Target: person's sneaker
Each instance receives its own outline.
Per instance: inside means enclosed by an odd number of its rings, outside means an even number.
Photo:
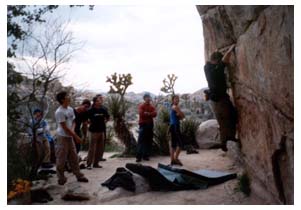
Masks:
[[[86,168],[86,169],[91,170],[92,169],[91,165],[87,165]]]
[[[175,160],[176,164],[176,165],[183,166],[182,162],[178,159]]]
[[[177,164],[175,160],[172,160],[170,164],[171,165],[176,165]]]
[[[183,166],[183,165],[180,160],[176,159],[174,160],[172,160],[170,165],[176,165]]]
[[[93,168],[101,168],[103,167],[97,164],[95,164],[94,163]]]
[[[99,161],[106,161],[106,159],[104,158],[100,158]]]
[[[88,182],[89,180],[85,177],[84,176],[76,179],[78,180],[76,181],[81,182]]]
[[[44,168],[52,168],[53,166],[54,165],[48,162],[46,163],[42,163],[41,167]]]
[[[59,185],[64,185],[67,181],[66,177],[65,179],[59,179],[58,182]]]
[[[143,160],[148,161],[150,160],[149,157],[144,157]]]
[[[141,162],[141,158],[137,158],[136,161],[137,162]]]

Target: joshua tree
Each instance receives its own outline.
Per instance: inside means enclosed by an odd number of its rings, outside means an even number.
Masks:
[[[105,82],[108,82],[112,84],[110,87],[109,93],[118,94],[120,95],[123,100],[125,94],[128,87],[133,84],[132,82],[132,78],[131,74],[126,74],[128,75],[123,74],[119,74],[117,78],[117,73],[115,73],[110,76],[112,77],[107,77],[107,81]]]
[[[119,74],[118,77],[116,72],[110,76],[112,77],[107,77],[107,82],[111,83],[109,93],[112,94],[107,100],[109,109],[113,117],[114,123],[114,129],[117,136],[120,140],[125,146],[125,150],[123,154],[126,156],[135,154],[137,144],[135,139],[132,133],[129,128],[130,126],[125,119],[125,115],[129,107],[129,103],[125,100],[124,96],[128,87],[132,84],[132,78],[131,74]]]
[[[178,77],[173,74],[171,75],[168,74],[167,77],[168,78],[163,80],[163,85],[164,85],[161,89],[161,91],[165,93],[174,95],[175,93],[174,89],[175,81],[176,81]]]

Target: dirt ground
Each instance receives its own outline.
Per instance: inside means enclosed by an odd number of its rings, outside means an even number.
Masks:
[[[57,183],[57,178],[55,175],[48,180],[49,187],[48,191],[54,199],[54,200],[46,204],[64,205],[69,204],[77,205],[86,204],[96,205],[108,204],[112,205],[117,204],[158,204],[181,205],[179,204],[200,205],[229,204],[235,205],[244,204],[266,204],[265,202],[252,193],[250,197],[246,197],[235,189],[238,183],[238,179],[231,180],[204,190],[191,190],[172,192],[157,192],[151,191],[143,193],[133,193],[120,188],[111,191],[106,188],[101,186],[101,183],[108,179],[114,174],[117,167],[124,167],[126,163],[135,163],[135,158],[110,158],[114,153],[105,153],[105,157],[108,160],[100,163],[104,168],[88,170],[84,169],[82,171],[89,180],[89,183],[78,183],[75,177],[72,173],[65,173],[69,181],[63,186],[59,186]],[[180,158],[184,165],[183,168],[190,170],[206,169],[226,171],[229,172],[239,172],[241,169],[234,165],[232,161],[227,157],[225,153],[220,150],[199,150],[199,154],[192,154],[188,155],[184,152],[181,153]],[[86,201],[65,201],[61,199],[61,195],[69,185],[74,184],[75,182],[79,184],[84,190],[89,193],[90,200]],[[152,157],[150,161],[143,161],[142,164],[151,166],[157,168],[157,163],[169,164],[169,157],[165,156],[158,156],[156,157]],[[80,156],[85,156],[85,153],[81,153]]]

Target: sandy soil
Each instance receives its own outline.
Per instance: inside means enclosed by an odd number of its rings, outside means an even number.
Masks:
[[[222,184],[214,186],[204,190],[195,190],[172,192],[156,192],[134,193],[118,188],[113,191],[108,190],[106,187],[102,187],[100,184],[106,180],[114,174],[117,167],[124,167],[126,163],[135,163],[135,158],[109,158],[114,153],[105,153],[105,157],[107,161],[99,163],[104,167],[99,169],[83,170],[82,171],[90,181],[87,183],[78,183],[90,196],[90,200],[86,201],[65,201],[61,199],[61,195],[68,186],[77,182],[72,173],[65,173],[69,181],[63,186],[57,185],[57,178],[54,176],[48,180],[49,187],[48,191],[54,199],[54,200],[46,204],[59,204],[63,205],[68,204],[73,204],[77,205],[84,204],[166,204],[174,205],[175,204],[188,204],[192,205],[217,204],[264,204],[266,203],[255,195],[251,195],[250,197],[245,197],[241,192],[237,192],[236,188],[238,181],[237,179],[231,180]],[[188,155],[184,152],[181,153],[180,158],[184,164],[183,168],[190,170],[207,169],[234,172],[240,171],[241,169],[234,165],[232,161],[227,157],[225,153],[220,150],[199,150],[199,154],[194,154]],[[157,168],[157,163],[169,164],[169,157],[157,156],[159,157],[152,157],[150,161],[144,161],[142,164],[151,166]],[[86,156],[82,152],[81,156]]]

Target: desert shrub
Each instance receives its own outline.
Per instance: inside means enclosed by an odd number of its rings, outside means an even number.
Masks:
[[[243,173],[242,175],[238,177],[239,183],[238,181],[238,185],[236,189],[237,190],[242,192],[247,196],[249,196],[251,192],[250,185],[250,181],[249,177],[247,173]]]
[[[106,136],[106,141],[105,148],[105,152],[122,152],[124,149],[125,148],[120,145],[121,144],[113,140],[114,136],[114,131],[113,127],[109,125],[108,127],[107,125]]]
[[[106,104],[110,113],[112,116],[114,122],[113,125],[114,130],[117,137],[124,145],[125,149],[123,153],[123,156],[133,156],[137,153],[136,152],[137,143],[131,131],[130,130],[130,125],[127,121],[126,123],[125,115],[128,110],[129,110],[130,106],[129,102],[127,101],[121,96],[117,94],[112,94],[107,98],[107,102]]]
[[[111,94],[107,99],[105,104],[108,108],[110,114],[112,115],[113,119],[113,120],[119,118],[123,118],[130,107],[130,106],[129,102],[124,99],[118,95],[116,94]]]
[[[153,140],[154,144],[153,153],[161,155],[169,155],[169,125],[165,123],[158,121],[157,121],[154,126],[154,138]]]
[[[106,143],[105,150],[105,152],[119,152],[119,153],[123,151],[124,149],[124,147],[123,147],[119,144],[117,142],[111,141],[113,142]]]
[[[31,144],[29,143],[25,145],[18,145],[17,140],[17,138],[22,138],[20,137],[22,136],[15,133],[13,135],[8,137],[7,154],[8,158],[7,165],[7,181],[8,191],[11,189],[13,181],[19,179],[17,178],[29,179],[31,174],[32,164],[32,155]]]
[[[169,124],[170,119],[170,115],[169,111],[165,106],[164,108],[163,106],[159,108],[158,117],[157,116],[157,121],[162,123]]]
[[[170,137],[169,132],[169,112],[167,108],[162,106],[159,109],[157,118],[154,124],[154,135],[153,144],[154,142],[153,148],[153,152],[154,154],[163,155],[169,155],[169,141]]]
[[[196,132],[198,128],[199,124],[200,126],[200,121],[192,118],[186,118],[188,119],[184,119],[181,123],[181,127],[180,127],[182,135],[182,138],[184,146],[189,145],[191,145],[197,148],[198,148],[198,144],[196,142]]]

